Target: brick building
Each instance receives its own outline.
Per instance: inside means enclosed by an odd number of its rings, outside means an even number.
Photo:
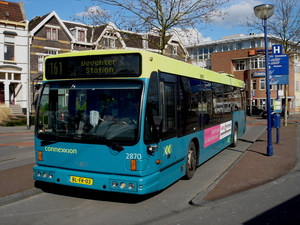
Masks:
[[[189,53],[193,64],[218,72],[223,72],[232,74],[237,78],[244,81],[246,84],[247,105],[256,106],[260,108],[266,108],[265,66],[264,43],[264,34],[252,34],[246,35],[238,34],[224,37],[220,40],[201,43],[194,46],[187,47]],[[288,110],[292,113],[300,112],[300,92],[299,87],[300,77],[299,71],[300,67],[299,62],[296,57],[290,55],[289,66],[289,85],[270,85],[271,95],[271,105],[273,105],[274,101],[278,96],[283,106],[285,103],[285,87],[287,87]],[[278,41],[273,37],[269,37],[269,52],[271,49],[272,45],[278,44]]]

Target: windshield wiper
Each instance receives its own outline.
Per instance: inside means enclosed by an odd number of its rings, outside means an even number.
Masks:
[[[118,144],[109,140],[102,135],[86,134],[81,134],[81,137],[84,138],[95,140],[99,140],[103,142],[106,145],[113,150],[120,151],[124,150],[124,146]]]

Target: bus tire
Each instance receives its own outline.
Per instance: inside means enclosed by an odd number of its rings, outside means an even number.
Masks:
[[[230,146],[232,147],[236,147],[237,146],[238,136],[238,128],[236,124],[234,127],[234,128],[232,136],[232,140],[233,140]]]
[[[192,178],[195,172],[197,164],[197,159],[196,148],[194,142],[191,141],[189,145],[187,156],[186,163],[186,173],[185,178],[188,180]]]

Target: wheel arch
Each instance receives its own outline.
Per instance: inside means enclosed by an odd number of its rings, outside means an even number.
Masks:
[[[198,167],[199,163],[200,159],[199,160],[200,152],[200,143],[198,138],[194,137],[195,138],[192,138],[190,142],[193,142],[194,143],[196,148],[197,162],[196,163]]]

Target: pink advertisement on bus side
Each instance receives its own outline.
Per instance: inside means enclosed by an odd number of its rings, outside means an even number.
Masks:
[[[229,122],[226,122],[204,130],[204,148],[230,135],[231,135],[231,133],[232,121],[227,121]]]
[[[213,127],[212,127],[204,130],[204,147],[206,147],[220,140],[220,125],[218,125]]]

